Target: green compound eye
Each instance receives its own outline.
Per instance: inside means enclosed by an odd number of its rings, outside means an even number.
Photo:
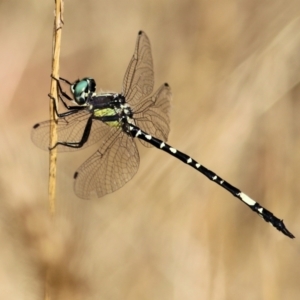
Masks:
[[[77,96],[81,94],[81,93],[85,91],[88,86],[88,84],[86,80],[83,80],[79,81],[76,85],[74,89],[74,95]]]
[[[72,87],[73,88],[72,90],[76,103],[80,104],[78,105],[83,105],[86,101],[86,95],[87,89],[89,85],[87,80],[81,80]]]

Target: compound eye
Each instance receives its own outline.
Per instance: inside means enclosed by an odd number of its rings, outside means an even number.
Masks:
[[[71,91],[77,104],[81,105],[85,104],[86,100],[86,96],[88,92],[89,88],[89,85],[87,81],[86,80],[83,80],[79,81],[71,87]]]

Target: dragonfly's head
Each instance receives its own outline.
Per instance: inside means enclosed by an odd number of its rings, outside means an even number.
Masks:
[[[88,97],[93,95],[94,93],[95,95],[96,88],[96,84],[94,79],[86,77],[80,80],[75,81],[70,87],[71,92],[73,95],[75,101],[78,105],[82,105],[86,104]]]

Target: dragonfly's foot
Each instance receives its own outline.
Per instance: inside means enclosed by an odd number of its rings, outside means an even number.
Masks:
[[[48,96],[51,100],[55,101],[56,100],[49,92]]]
[[[56,148],[58,144],[56,143],[54,146],[50,147],[48,147],[49,152],[50,151]]]

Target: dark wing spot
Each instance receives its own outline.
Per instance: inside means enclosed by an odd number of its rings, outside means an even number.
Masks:
[[[38,123],[34,125],[33,128],[35,129],[39,127],[41,125]]]

